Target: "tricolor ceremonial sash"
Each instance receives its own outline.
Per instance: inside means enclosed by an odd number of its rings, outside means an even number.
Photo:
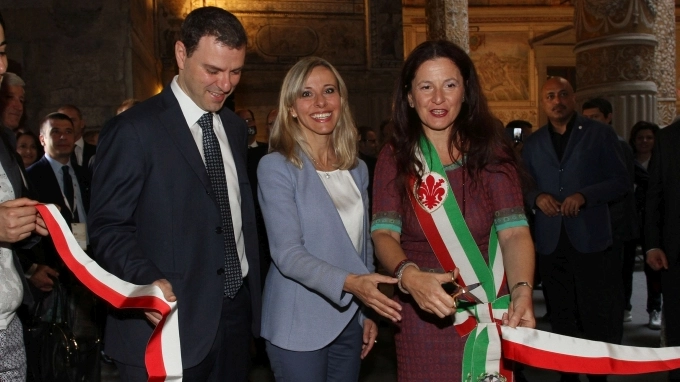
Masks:
[[[82,250],[57,208],[53,205],[38,205],[37,208],[45,223],[59,255],[72,273],[79,279],[82,284],[99,297],[106,301],[116,308],[134,308],[155,310],[161,314],[162,318],[154,330],[147,345],[145,357],[145,362],[150,381],[181,381],[183,372],[181,356],[178,322],[178,312],[176,302],[168,302],[164,297],[159,287],[151,285],[140,286],[126,282],[107,272],[103,269]]]
[[[506,283],[504,267],[495,226],[491,227],[489,243],[489,263],[485,261],[469,230],[447,179],[446,173],[435,149],[426,137],[422,136],[416,152],[423,166],[421,179],[410,179],[408,194],[416,216],[435,255],[446,272],[459,268],[460,286],[481,283],[481,287],[471,291],[482,303],[459,302],[454,319],[456,330],[462,336],[469,335],[464,348],[462,381],[513,381],[512,371],[505,368],[504,358],[536,367],[572,373],[603,374],[638,374],[670,370],[680,368],[680,347],[664,348],[642,348],[618,345],[564,336],[529,328],[501,326],[501,315],[507,311],[510,303],[510,295],[499,296],[501,287]]]

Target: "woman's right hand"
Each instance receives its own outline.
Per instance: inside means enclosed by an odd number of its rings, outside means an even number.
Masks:
[[[377,313],[394,322],[400,321],[401,317],[400,313],[402,308],[399,304],[382,293],[378,288],[378,284],[382,283],[389,284],[396,284],[398,279],[374,273],[360,275],[354,274],[349,274],[345,281],[343,290],[352,294]]]
[[[456,306],[455,299],[444,291],[441,285],[452,281],[452,273],[434,273],[421,271],[415,267],[408,267],[403,270],[401,281],[402,287],[409,292],[422,310],[436,315],[441,318],[453,315],[456,311]]]

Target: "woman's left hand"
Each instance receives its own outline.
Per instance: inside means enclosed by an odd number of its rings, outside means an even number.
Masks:
[[[361,358],[363,360],[377,342],[376,340],[378,332],[378,328],[376,324],[372,319],[366,318],[364,322],[363,329],[363,342],[361,354]]]
[[[502,321],[503,325],[509,326],[514,328],[518,326],[522,327],[535,328],[536,324],[533,308],[532,296],[530,288],[519,288],[514,292],[515,296],[511,296],[512,298],[508,311],[509,312],[503,314]]]

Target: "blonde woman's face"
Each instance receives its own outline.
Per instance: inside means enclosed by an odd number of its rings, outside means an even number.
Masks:
[[[305,135],[311,134],[318,135],[331,135],[340,117],[341,109],[341,98],[339,92],[337,80],[333,73],[327,68],[323,66],[317,66],[311,72],[305,82],[302,90],[290,111],[292,116],[297,120],[303,129]]]

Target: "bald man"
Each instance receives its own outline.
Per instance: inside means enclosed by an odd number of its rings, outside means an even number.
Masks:
[[[609,126],[575,113],[576,102],[573,88],[565,78],[554,77],[545,81],[540,94],[540,101],[549,122],[526,139],[522,154],[527,169],[535,181],[535,188],[525,193],[526,203],[535,211],[535,230],[536,250],[539,270],[551,307],[550,318],[553,332],[560,334],[613,343],[620,343],[622,334],[623,288],[621,276],[621,258],[612,252],[612,234],[609,216],[608,203],[626,194],[629,181],[625,165],[618,153],[617,136]],[[563,374],[560,381],[578,381],[578,375]],[[606,376],[588,376],[590,381],[606,381]]]

